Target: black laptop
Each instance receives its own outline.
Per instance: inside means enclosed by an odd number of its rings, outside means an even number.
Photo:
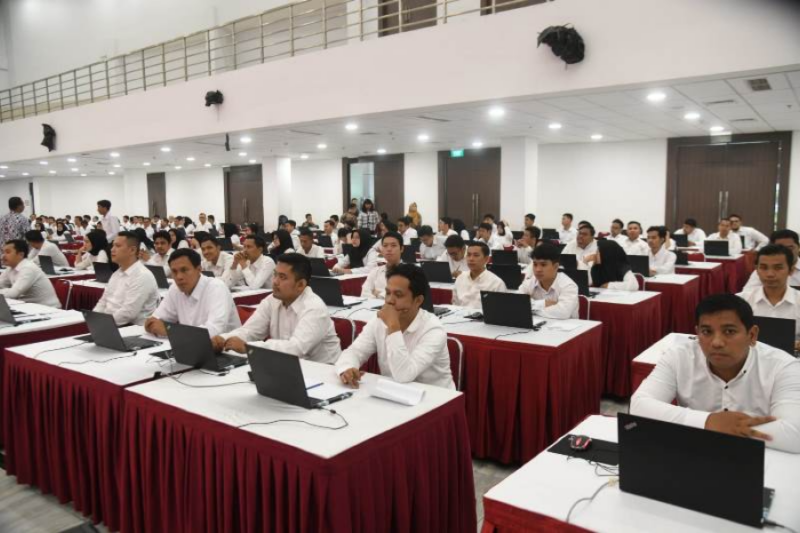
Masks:
[[[205,277],[215,278],[215,274],[211,271],[204,271],[206,270],[202,271],[202,275],[207,276]]]
[[[111,263],[93,262],[93,267],[95,275],[95,281],[99,283],[108,283],[113,273],[113,271]]]
[[[622,491],[696,511],[753,527],[762,528],[775,491],[764,488],[764,465],[765,445],[763,441],[618,413],[619,466],[620,487]]]
[[[578,287],[579,295],[591,297],[592,295],[589,284],[589,272],[586,270],[566,270],[562,273],[568,276]]]
[[[122,337],[112,315],[90,311],[85,311],[84,316],[91,335],[76,337],[77,340],[92,342],[98,346],[121,352],[137,351],[161,345],[161,342],[144,339],[139,336]]]
[[[533,321],[530,296],[526,294],[493,292],[481,291],[481,298],[483,319],[486,324],[529,329],[533,329]]]
[[[726,240],[705,240],[703,244],[704,246],[704,255],[709,256],[726,257],[730,255],[729,248],[730,243]]]
[[[560,266],[565,270],[577,270],[578,265],[577,262],[577,256],[574,254],[563,254],[563,252],[560,256]]]
[[[145,265],[148,270],[152,273],[157,283],[158,289],[169,289],[169,284],[163,267],[156,265]]]
[[[152,354],[167,357],[173,357],[178,363],[196,368],[201,368],[212,371],[219,372],[235,367],[247,365],[247,358],[243,356],[238,356],[226,354],[216,354],[210,339],[208,329],[186,325],[167,323],[166,327],[171,349],[165,352],[159,352]]]
[[[331,277],[331,273],[326,264],[324,259],[318,258],[309,258],[311,266],[311,275],[318,277]]]
[[[65,239],[66,242],[71,244],[75,242],[75,241],[71,233],[69,232],[65,232],[63,235]]]
[[[515,242],[518,241],[523,238],[524,231],[512,231],[512,235]]]
[[[296,356],[263,348],[247,345],[247,351],[252,373],[252,378],[260,395],[275,399],[296,406],[311,409],[323,401],[308,396],[307,390],[300,363],[300,359]]]
[[[319,247],[326,248],[333,248],[332,238],[330,236],[326,235],[319,235],[317,239],[317,243]]]
[[[340,281],[334,278],[328,277],[320,277],[312,275],[308,285],[315,294],[320,297],[327,306],[345,308],[354,306],[364,302],[364,298],[342,295]]]
[[[523,276],[519,266],[516,263],[512,265],[504,264],[496,264],[492,263],[487,265],[488,270],[503,280],[508,290],[517,290],[523,281]],[[465,273],[465,275],[469,275],[469,273]]]
[[[16,326],[35,322],[39,322],[49,320],[49,317],[20,318],[24,313],[20,311],[16,311],[11,309],[3,295],[0,295],[0,322],[10,324]]]
[[[650,277],[650,271],[649,256],[641,255],[628,255],[628,260],[631,270],[635,274],[639,274],[645,277]]]
[[[671,237],[675,242],[677,247],[685,248],[689,246],[688,241],[688,236],[684,234],[672,234]]]
[[[401,257],[402,263],[413,264],[417,263],[416,251],[412,246],[408,245],[409,246],[404,246]]]
[[[450,270],[449,262],[439,261],[426,261],[419,263],[429,282],[455,283]]]
[[[421,242],[421,238],[415,237],[410,239],[410,244],[404,246],[409,247],[411,247],[416,252],[414,253],[419,252]]]
[[[517,251],[493,250],[491,256],[492,260],[492,264],[499,265],[518,265],[518,256]]]
[[[559,233],[556,229],[544,228],[542,231],[542,240],[554,241],[558,241],[560,238]]]
[[[45,274],[50,276],[57,275],[60,273],[69,273],[73,272],[71,269],[61,268],[56,272],[52,257],[39,255],[38,257],[40,266],[42,270]]]
[[[676,266],[689,266],[689,258],[687,253],[677,250],[673,252],[676,256]]]
[[[759,328],[758,341],[786,352],[793,356],[795,355],[794,345],[795,341],[796,321],[792,319],[777,318],[758,316],[754,316],[754,322]]]
[[[234,246],[233,248],[232,240],[229,238],[218,238],[221,248],[222,251],[231,252],[229,251],[234,251]]]

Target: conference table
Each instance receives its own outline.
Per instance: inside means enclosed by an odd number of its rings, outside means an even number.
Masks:
[[[659,274],[645,279],[643,287],[647,290],[660,292],[662,296],[662,312],[663,334],[674,332],[690,333],[694,331],[694,312],[700,300],[700,287],[699,276],[683,274]]]
[[[691,342],[697,338],[693,335],[678,333],[670,333],[635,357],[632,364],[632,370],[631,375],[632,381],[631,386],[632,392],[635,392],[641,384],[653,370],[663,354],[669,349],[682,343]]]
[[[728,257],[714,256],[706,256],[705,259],[708,262],[721,263],[723,268],[725,277],[725,291],[731,293],[739,293],[745,285],[750,274],[747,267],[747,260],[744,254]]]
[[[585,460],[571,459],[567,456],[545,451],[484,494],[484,520],[482,533],[507,533],[528,531],[570,532],[603,531],[625,533],[646,531],[650,533],[705,533],[710,531],[730,533],[764,531],[701,513],[621,491],[618,484],[610,485],[599,492],[593,501],[579,503],[573,511],[570,524],[566,522],[569,509],[581,498],[587,498],[614,477],[600,477],[594,465]],[[775,496],[768,518],[795,531],[800,531],[800,515],[797,504],[800,499],[800,486],[795,482],[800,474],[800,455],[777,451],[766,448],[764,486],[775,489]],[[617,442],[617,419],[612,417],[591,416],[568,433],[586,435],[595,439]]]
[[[719,294],[726,292],[726,283],[725,272],[722,264],[715,262],[696,262],[692,261],[687,265],[676,265],[675,273],[680,274],[697,275],[699,278],[699,296],[701,300],[710,295]]]
[[[360,297],[363,284],[366,280],[367,276],[366,274],[343,274],[335,277],[335,279],[339,280],[342,293],[345,296],[349,296]]]

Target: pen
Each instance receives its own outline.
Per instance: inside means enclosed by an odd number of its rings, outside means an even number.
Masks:
[[[306,390],[310,390],[321,386],[324,384],[321,382],[308,387],[307,388]]]

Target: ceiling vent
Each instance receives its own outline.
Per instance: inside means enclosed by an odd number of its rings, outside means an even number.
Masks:
[[[755,122],[758,121],[754,118],[741,118],[737,119],[732,119],[727,122],[734,123]]]
[[[726,100],[721,100],[705,102],[704,103],[705,106],[724,105],[731,105],[740,103],[736,100],[732,99],[724,99]]]
[[[448,123],[452,121],[450,120],[441,118],[426,116],[416,116],[417,119],[429,121],[443,123]]]
[[[755,92],[762,91],[768,91],[772,89],[767,78],[758,78],[756,79],[751,79],[747,80],[748,85],[750,86],[751,90]]]
[[[288,130],[289,133],[301,135],[317,136],[321,136],[321,134],[319,133],[306,131],[298,130]]]

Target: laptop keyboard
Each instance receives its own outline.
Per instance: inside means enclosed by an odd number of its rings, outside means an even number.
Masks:
[[[229,355],[225,354],[221,354],[217,356],[217,360],[218,368],[222,368],[230,366],[236,367],[243,366],[247,363],[247,357]]]
[[[161,345],[161,342],[146,340],[139,337],[128,337],[123,339],[124,344],[128,350],[136,350],[148,348]]]

